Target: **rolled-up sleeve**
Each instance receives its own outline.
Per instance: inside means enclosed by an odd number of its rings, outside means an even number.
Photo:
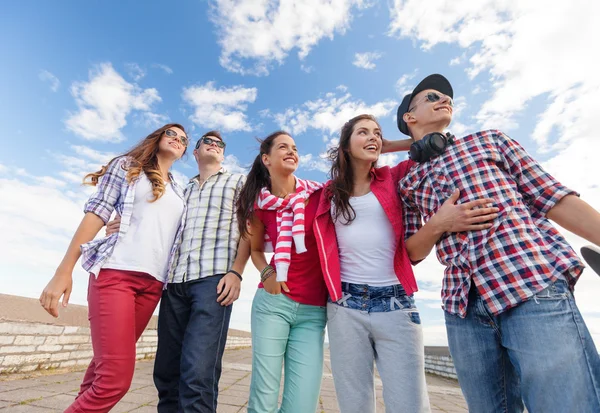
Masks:
[[[417,208],[412,207],[405,202],[403,202],[403,213],[404,235],[404,239],[406,240],[419,231],[422,226],[421,216]]]
[[[96,187],[96,192],[89,198],[84,207],[84,213],[92,212],[103,220],[105,224],[109,221],[111,215],[121,195],[121,190],[123,185],[127,185],[126,180],[126,172],[123,168],[127,158],[117,158],[108,165],[106,173],[100,177],[99,181]]]
[[[580,196],[577,192],[566,187],[559,182],[551,175],[543,169],[539,163],[531,157],[521,145],[500,131],[494,131],[498,149],[503,159],[507,171],[516,182],[519,190],[523,197],[525,202],[529,207],[539,211],[544,215],[552,208],[563,198],[568,195],[573,195]]]

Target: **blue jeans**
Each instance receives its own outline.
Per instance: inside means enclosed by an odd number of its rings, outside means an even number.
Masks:
[[[314,413],[317,407],[323,370],[323,353],[324,331],[326,320],[326,307],[301,304],[294,301],[283,294],[273,295],[259,287],[253,301],[251,317],[252,345],[252,373],[248,409],[248,413],[274,413],[278,411],[278,399],[283,365],[285,369],[285,377],[282,401],[279,413]]]
[[[158,345],[154,370],[154,382],[158,390],[159,400],[157,408],[158,413],[194,412],[213,413],[217,410],[218,385],[222,367],[222,358],[225,347],[232,306],[221,306],[217,301],[217,286],[223,275],[216,275],[209,277],[183,283],[169,284],[163,294],[160,305],[158,325]]]
[[[479,413],[494,412],[522,412],[524,403],[530,413],[562,413],[566,412],[589,413],[600,413],[600,357],[565,281],[560,280],[530,299],[507,311],[496,316],[491,315],[484,306],[481,298],[472,288],[469,298],[466,319],[445,312],[446,325],[450,352],[453,358],[459,381],[470,411]]]

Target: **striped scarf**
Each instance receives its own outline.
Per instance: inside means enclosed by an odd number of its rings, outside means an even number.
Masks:
[[[287,281],[287,278],[291,257],[292,240],[296,247],[296,253],[301,253],[306,252],[304,239],[305,233],[305,203],[311,194],[322,188],[324,184],[313,181],[303,180],[296,177],[296,190],[294,194],[289,194],[284,198],[275,197],[265,186],[260,192],[256,203],[257,208],[263,210],[276,210],[277,238],[274,249],[275,255],[275,262],[277,277],[277,281]],[[272,246],[272,241],[265,230],[265,247]]]

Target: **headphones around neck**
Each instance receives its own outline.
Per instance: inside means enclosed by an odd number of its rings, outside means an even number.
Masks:
[[[454,143],[454,135],[448,132],[445,135],[438,132],[434,132],[424,136],[421,140],[414,142],[410,147],[409,153],[410,159],[416,162],[421,163],[427,162],[432,158],[441,155],[446,150],[447,146]]]

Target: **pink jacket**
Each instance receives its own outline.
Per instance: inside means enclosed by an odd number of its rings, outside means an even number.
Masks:
[[[397,185],[400,179],[405,176],[413,161],[405,161],[392,168],[387,166],[372,169],[373,179],[371,185],[371,190],[382,206],[393,228],[397,241],[398,246],[394,258],[394,266],[396,275],[408,295],[411,295],[418,290],[411,263],[406,248],[404,240],[404,233],[402,203],[397,191]],[[323,195],[320,200],[313,226],[316,238],[323,275],[332,301],[337,301],[342,297],[339,253],[334,223],[331,216],[331,197],[327,195],[331,181],[326,184]]]

